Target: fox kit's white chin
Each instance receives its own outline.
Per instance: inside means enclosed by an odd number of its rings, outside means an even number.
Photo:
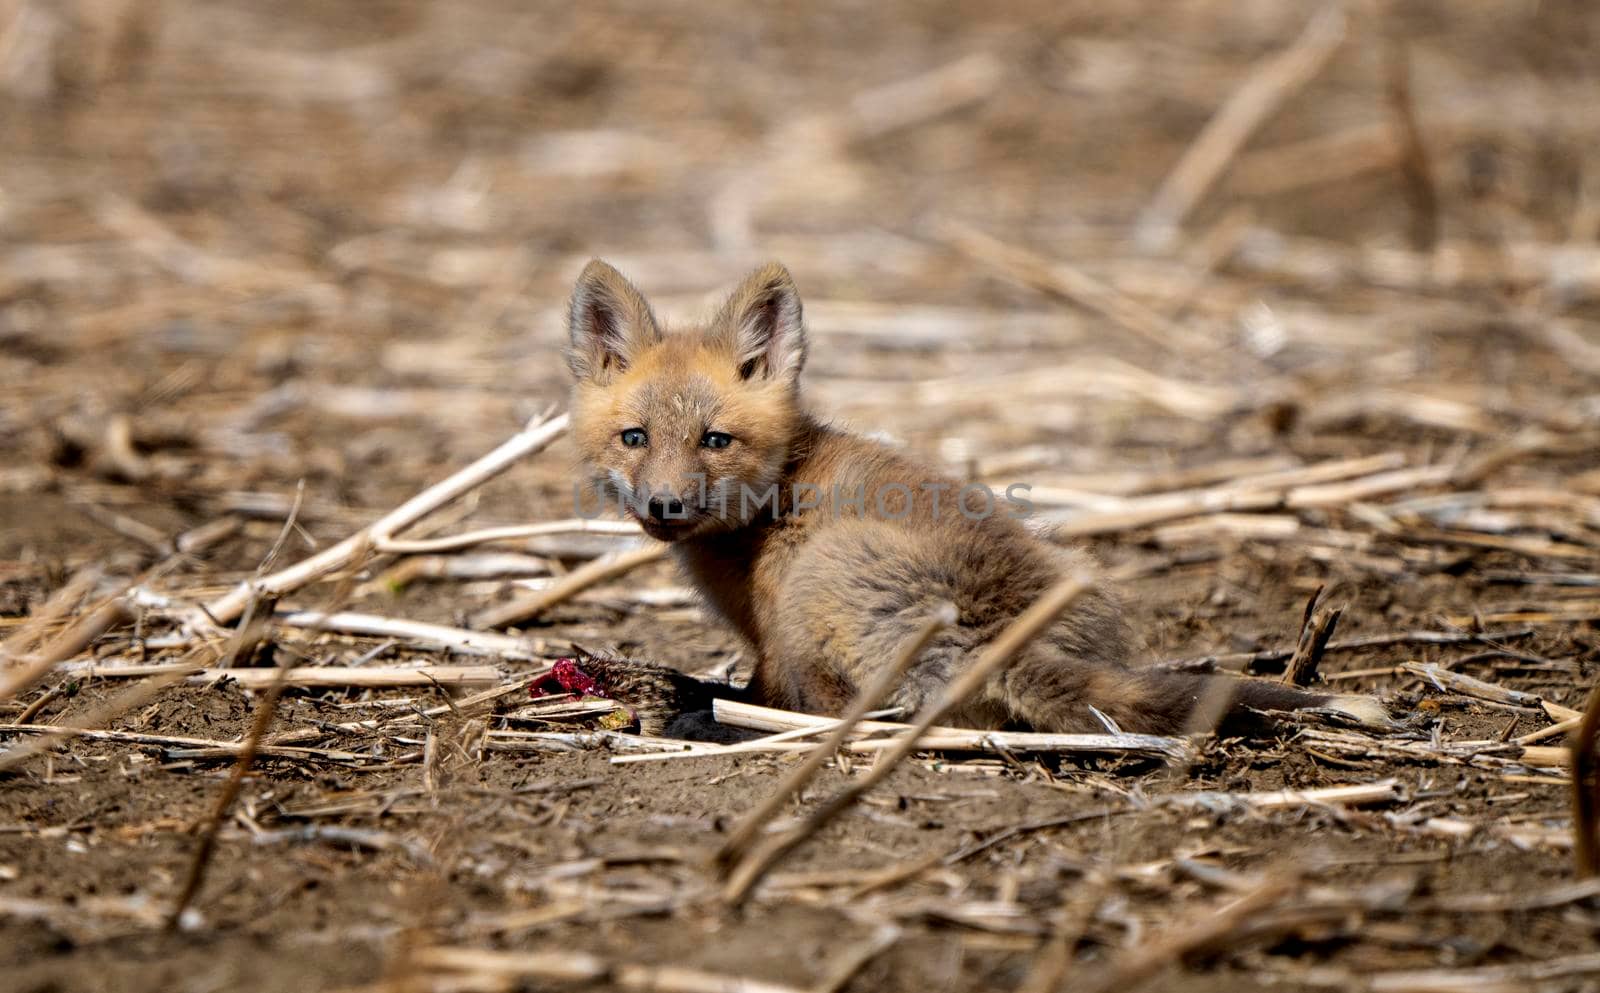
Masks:
[[[636,514],[630,514],[648,536],[657,540],[670,543],[690,536],[701,530],[701,522],[697,519],[669,520],[659,520]]]

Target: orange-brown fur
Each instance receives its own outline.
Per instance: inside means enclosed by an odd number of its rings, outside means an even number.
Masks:
[[[1082,565],[1081,557],[1030,534],[1001,500],[987,516],[961,514],[956,502],[960,485],[882,445],[821,424],[802,409],[798,379],[807,349],[799,297],[787,271],[773,264],[751,273],[708,325],[667,335],[638,291],[612,268],[596,260],[581,275],[571,303],[568,359],[574,373],[573,429],[599,492],[612,496],[659,495],[661,515],[646,502],[631,508],[648,533],[673,543],[676,558],[704,597],[754,648],[757,663],[748,693],[757,703],[836,715],[942,602],[955,605],[958,621],[935,638],[888,702],[913,711],[937,696],[955,673],[1048,588]],[[1127,731],[1180,732],[1214,678],[1130,668],[1130,635],[1114,593],[1102,586],[1083,597],[949,720],[973,727],[1019,726],[1058,732],[1103,730],[1093,707]],[[1373,721],[1382,718],[1377,704],[1295,690],[1262,681],[1235,680],[1231,716],[1241,723],[1255,710],[1332,705]],[[759,494],[776,483],[779,506],[750,514],[737,504],[740,483]],[[797,485],[821,504],[806,508],[794,499]],[[726,447],[708,447],[709,431],[732,439]],[[646,444],[626,444],[628,429],[643,431]],[[665,509],[679,503],[684,520],[665,519]],[[858,489],[867,497],[859,508],[846,498]],[[722,506],[713,495],[734,493]]]

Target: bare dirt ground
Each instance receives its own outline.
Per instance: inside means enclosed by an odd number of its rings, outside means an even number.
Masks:
[[[22,991],[599,988],[872,990],[1221,989],[1567,990],[1600,984],[1599,887],[1575,881],[1570,775],[1556,736],[1533,737],[1584,700],[1600,656],[1600,107],[1594,76],[1600,19],[1586,4],[1359,4],[1332,21],[1313,3],[663,5],[383,1],[357,4],[7,0],[0,8],[0,269],[0,708],[0,987]],[[1032,484],[1038,522],[1136,574],[1125,586],[1151,662],[1196,659],[1278,677],[1313,592],[1343,611],[1319,669],[1333,687],[1384,694],[1407,729],[1381,738],[1312,723],[1265,743],[1206,741],[1188,769],[1108,755],[924,753],[780,865],[740,908],[726,905],[706,856],[799,758],[774,752],[614,764],[626,747],[546,733],[596,728],[594,715],[528,715],[527,682],[574,643],[713,674],[745,672],[740,646],[686,597],[666,563],[649,564],[552,604],[488,654],[421,635],[314,631],[291,611],[326,608],[468,629],[480,610],[541,589],[634,538],[566,533],[411,557],[380,553],[285,595],[253,646],[188,609],[339,542],[564,402],[561,309],[571,279],[590,255],[608,257],[673,314],[691,315],[758,261],[786,261],[808,301],[813,405],[976,481]],[[233,661],[244,676],[277,664],[357,667],[341,686],[287,688],[180,929],[163,928],[263,697],[262,683],[172,681],[172,667]],[[406,533],[406,538],[572,518],[573,451],[563,438]],[[490,667],[485,684],[362,688],[358,676],[426,665]],[[788,809],[803,815],[865,767],[840,757]],[[1267,794],[1392,781],[1375,803]],[[120,733],[61,739],[49,727]]]

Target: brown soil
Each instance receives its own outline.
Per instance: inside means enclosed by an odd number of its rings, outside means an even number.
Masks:
[[[1131,226],[1177,158],[1258,61],[1290,43],[1318,4],[835,4],[809,6],[445,3],[282,4],[81,1],[0,5],[0,87],[0,448],[0,637],[31,631],[27,616],[82,568],[200,602],[253,573],[276,543],[299,484],[305,496],[279,565],[340,539],[563,401],[559,313],[569,281],[590,254],[608,257],[682,314],[768,255],[787,262],[808,298],[815,341],[808,375],[815,406],[961,472],[1034,453],[983,478],[1126,497],[1129,473],[1150,493],[1210,483],[1158,477],[1242,457],[1298,464],[1395,451],[1411,466],[1507,455],[1482,475],[1320,507],[1250,509],[1296,529],[1274,537],[1126,527],[1089,539],[1106,565],[1144,565],[1128,599],[1153,661],[1292,647],[1310,593],[1345,607],[1335,639],[1420,630],[1528,631],[1502,646],[1404,644],[1330,652],[1321,670],[1344,690],[1383,693],[1412,730],[1448,741],[1518,736],[1549,724],[1542,712],[1436,693],[1392,667],[1422,660],[1579,708],[1600,657],[1600,592],[1548,574],[1600,574],[1600,351],[1593,49],[1600,18],[1579,3],[1474,8],[1402,2],[1381,20],[1352,16],[1344,49],[1251,140],[1167,251],[1139,248]],[[1574,878],[1563,771],[1330,753],[1297,740],[1212,743],[1187,775],[1130,762],[922,756],[788,860],[743,909],[724,907],[704,858],[732,822],[770,792],[794,758],[750,755],[613,766],[610,752],[473,752],[466,715],[442,714],[385,737],[331,731],[314,745],[393,758],[358,764],[262,758],[243,788],[185,930],[161,928],[231,764],[158,746],[74,740],[0,781],[0,986],[14,991],[453,988],[410,956],[424,945],[595,954],[614,964],[675,964],[806,989],[823,980],[884,921],[902,932],[841,988],[890,991],[1019,989],[1059,927],[1081,932],[1071,976],[1093,977],[1214,917],[1235,883],[1300,871],[1299,895],[1407,883],[1396,902],[1235,932],[1158,970],[1153,989],[1254,990],[1396,969],[1492,967],[1600,951],[1592,905],[1470,913],[1429,908],[1436,897],[1538,893]],[[1488,268],[1408,269],[1417,210],[1394,154],[1354,145],[1307,160],[1329,178],[1274,176],[1264,154],[1325,135],[1394,122],[1384,83],[1384,36],[1408,38],[1442,246]],[[694,608],[634,605],[599,590],[529,625],[558,654],[573,641],[702,673],[741,657],[735,639]],[[959,250],[961,223],[1083,271],[1211,340],[1210,356],[1184,356]],[[849,129],[852,99],[977,53],[993,53],[999,79],[946,109],[827,149],[822,122]],[[570,517],[575,454],[565,440],[486,487],[439,530]],[[98,726],[220,741],[244,736],[260,695],[226,683],[172,688]],[[358,577],[347,609],[454,625],[512,591],[505,580],[383,582],[384,562]],[[1183,811],[1145,801],[1181,791],[1303,789],[1398,778],[1405,799],[1375,808]],[[445,691],[288,691],[273,730],[297,729],[438,706]],[[36,721],[70,725],[113,703],[128,683],[56,675],[6,705],[5,722],[52,690]],[[105,660],[177,661],[171,618],[154,611],[90,648]],[[276,657],[346,665],[384,642],[278,628]],[[882,868],[953,853],[1018,824],[1099,811],[1076,823],[1030,829],[862,896],[850,889]],[[239,531],[197,552],[172,555],[166,541],[229,515]],[[396,643],[375,664],[470,662]],[[666,565],[618,581],[609,592],[677,585]],[[808,809],[858,770],[826,771],[792,809]],[[1453,517],[1413,501],[1451,491],[1476,502]],[[277,831],[354,828],[383,846]],[[352,589],[303,589],[284,605],[319,606]],[[1445,838],[1426,819],[1460,819],[1476,833]],[[1493,828],[1549,829],[1523,847]],[[533,665],[499,660],[508,681]]]

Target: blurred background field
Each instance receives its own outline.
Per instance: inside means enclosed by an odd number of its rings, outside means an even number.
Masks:
[[[1248,989],[1271,983],[1389,989],[1574,989],[1596,973],[1592,893],[1517,908],[1507,887],[1543,892],[1572,879],[1567,771],[1504,743],[1550,726],[1548,704],[1581,709],[1600,647],[1600,13],[1585,2],[1284,2],[666,4],[384,0],[337,4],[175,0],[0,0],[0,637],[56,635],[134,580],[151,594],[121,623],[5,706],[0,718],[230,742],[245,734],[258,694],[241,685],[168,687],[119,710],[129,680],[86,678],[72,664],[214,662],[238,646],[183,639],[157,594],[194,604],[340,540],[564,402],[562,307],[573,277],[595,255],[620,267],[670,316],[689,320],[759,262],[782,260],[800,285],[813,338],[807,389],[817,409],[977,481],[1032,485],[1041,524],[1137,571],[1131,606],[1154,660],[1210,658],[1235,668],[1281,668],[1313,590],[1344,609],[1323,677],[1386,695],[1441,736],[1418,754],[1334,738],[1208,750],[1188,782],[1148,769],[1028,761],[922,762],[799,856],[741,913],[717,905],[696,848],[772,788],[787,760],[766,756],[609,766],[604,753],[497,750],[494,719],[449,711],[442,688],[289,690],[275,728],[323,728],[316,745],[384,760],[339,766],[264,755],[228,821],[191,933],[160,931],[232,755],[123,741],[75,741],[19,764],[0,785],[0,941],[15,989],[494,988],[516,969],[407,956],[419,946],[590,951],[610,963],[679,964],[801,989],[1049,989],[1059,932],[1083,974],[1109,981],[1154,954],[1167,990]],[[409,638],[274,625],[266,640],[301,665],[488,663],[507,686],[575,641],[706,673],[742,673],[749,662],[658,562],[596,586],[521,625],[527,657],[457,658]],[[547,588],[628,536],[524,540],[456,556],[390,557],[282,601],[463,628],[483,609]],[[1194,812],[1170,806],[1035,831],[857,892],[875,871],[957,853],[1015,824],[1181,789],[1308,789],[1396,777],[1404,799],[1369,812],[1325,804]],[[562,440],[453,507],[435,533],[571,518],[575,454]],[[1304,901],[1211,944],[1160,950],[1257,876],[1292,860],[1309,867]],[[1404,664],[1438,665],[1512,692],[1469,700]],[[447,713],[376,731],[329,725],[443,705]],[[333,823],[367,835],[291,838],[264,833]],[[33,623],[75,576],[78,596],[54,622]],[[589,982],[641,988],[615,970]]]

